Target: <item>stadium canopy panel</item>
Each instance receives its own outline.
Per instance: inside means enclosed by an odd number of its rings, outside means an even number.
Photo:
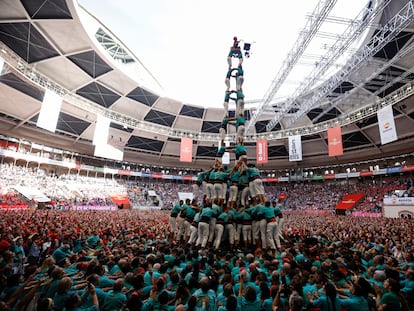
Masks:
[[[218,144],[218,132],[223,115],[222,109],[198,106],[162,96],[158,82],[135,55],[103,25],[72,0],[45,1],[7,0],[0,2],[0,57],[6,61],[0,76],[0,133],[48,145],[53,142],[77,152],[93,153],[92,142],[97,113],[111,118],[110,135],[120,138],[125,144],[124,160],[167,165],[175,165],[179,163],[180,137],[193,137],[193,163],[188,163],[189,167],[203,168],[210,165],[215,156]],[[391,1],[372,21],[363,44],[346,68],[336,74],[343,74],[343,79],[327,81],[323,84],[309,89],[290,103],[271,101],[259,115],[257,105],[248,105],[244,112],[248,123],[256,117],[246,138],[247,153],[254,158],[256,139],[267,138],[269,146],[269,168],[300,166],[306,167],[332,163],[361,160],[414,151],[414,130],[413,71],[414,65],[414,14],[412,1]],[[46,87],[64,97],[56,133],[49,133],[34,126],[36,122]],[[392,104],[399,141],[381,146],[376,115],[380,103]],[[344,154],[341,158],[327,159],[326,129],[337,124],[342,126]],[[302,135],[303,162],[288,163],[287,136]],[[357,58],[363,51],[365,56],[362,61]],[[235,133],[230,131],[230,140]],[[272,121],[277,120],[268,130]]]

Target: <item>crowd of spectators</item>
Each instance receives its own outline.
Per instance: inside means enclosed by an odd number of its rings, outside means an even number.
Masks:
[[[281,206],[284,222],[280,243],[274,253],[256,243],[250,249],[233,247],[223,238],[221,248],[215,248],[175,238],[170,226],[171,215],[169,211],[150,209],[103,211],[79,211],[68,209],[41,210],[37,209],[0,209],[0,310],[221,310],[365,310],[414,310],[414,222],[410,219],[369,218],[327,215],[314,216],[300,212],[307,210],[332,210],[346,193],[365,193],[365,198],[358,208],[365,211],[373,211],[385,196],[393,196],[398,189],[407,194],[412,187],[411,179],[399,176],[376,179],[359,179],[342,181],[287,183],[266,185],[266,201],[278,201],[281,196],[286,197]],[[22,198],[10,190],[16,185],[35,187],[60,204],[87,204],[102,205],[111,204],[110,194],[115,192],[127,195],[133,205],[145,206],[159,199],[165,206],[174,206],[178,201],[177,192],[192,192],[192,184],[163,181],[123,181],[110,178],[94,178],[75,175],[49,176],[42,170],[1,164],[0,168],[2,189],[1,201],[6,204],[17,204]]]
[[[31,206],[29,202],[12,189],[16,186],[23,186],[37,189],[50,199],[55,208],[80,205],[95,206],[108,206],[115,205],[110,196],[114,194],[127,196],[131,203],[131,207],[156,207],[171,208],[175,203],[179,192],[188,193],[192,192],[191,182],[184,182],[150,179],[144,180],[133,180],[115,179],[112,175],[105,177],[92,177],[73,174],[63,174],[59,176],[52,174],[47,174],[43,169],[4,164],[0,164],[0,203],[3,207],[9,206]],[[284,207],[293,210],[333,210],[342,197],[349,193],[364,193],[364,199],[354,209],[365,212],[379,212],[384,197],[396,195],[394,190],[401,190],[400,195],[412,196],[413,182],[410,177],[398,176],[396,177],[384,177],[331,181],[285,182],[277,184],[265,184],[265,196],[268,201],[277,201],[281,194],[285,194],[287,198]],[[155,192],[156,196],[148,196],[149,191]]]
[[[249,252],[229,249],[226,245],[218,250],[196,248],[186,244],[173,243],[170,238],[169,211],[154,210],[88,211],[26,210],[22,211],[1,211],[0,226],[0,310],[235,310],[288,310],[289,306],[293,310],[339,310],[340,305],[346,310],[406,310],[414,307],[414,221],[406,219],[378,219],[336,216],[285,215],[284,238],[280,251],[274,256],[259,248]],[[327,309],[326,304],[332,298],[334,309]]]
[[[144,195],[148,187],[144,184],[135,182],[131,183],[115,179],[111,176],[107,178],[85,176],[74,174],[63,174],[59,176],[52,174],[47,174],[43,169],[5,164],[1,164],[0,167],[0,200],[7,203],[11,206],[21,206],[25,205],[31,207],[34,202],[30,202],[30,198],[25,198],[18,193],[15,189],[17,187],[23,187],[37,190],[49,199],[54,208],[59,208],[84,205],[89,206],[109,206],[114,205],[110,195],[126,195],[135,206],[145,206],[152,205],[152,201]]]

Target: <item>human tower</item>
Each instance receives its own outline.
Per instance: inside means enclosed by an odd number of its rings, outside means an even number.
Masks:
[[[240,41],[237,37],[233,37],[233,43],[227,56],[227,62],[228,66],[225,79],[226,88],[223,105],[224,111],[223,117],[219,131],[220,144],[213,165],[208,169],[199,173],[197,180],[194,184],[193,193],[194,198],[198,201],[199,197],[200,186],[203,193],[203,198],[212,201],[216,200],[220,206],[224,207],[224,203],[230,208],[247,207],[249,198],[256,198],[258,203],[265,204],[264,190],[259,170],[251,163],[248,164],[248,160],[246,148],[244,144],[245,128],[244,94],[243,91],[244,73],[243,66],[243,52],[240,46]],[[230,169],[225,165],[223,165],[223,155],[227,152],[233,152],[236,160],[235,165]],[[230,146],[226,146],[225,142],[226,136],[232,125],[235,129],[236,135],[236,140]],[[230,117],[229,108],[231,104],[235,104],[235,111],[234,116]],[[229,191],[228,199],[226,201],[227,190]]]

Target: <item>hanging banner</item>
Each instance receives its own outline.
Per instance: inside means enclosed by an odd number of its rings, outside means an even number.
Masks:
[[[264,164],[268,163],[268,143],[266,139],[261,139],[256,141],[256,163],[259,164]]]
[[[336,126],[338,127],[330,128],[328,130],[328,153],[330,157],[333,156],[338,156],[343,155],[342,135],[340,126]]]
[[[193,140],[190,138],[183,137],[182,139],[181,137],[180,156],[180,162],[192,162],[192,150]]]
[[[299,135],[293,135],[295,136],[290,136],[288,137],[289,147],[289,161],[302,161],[302,155],[301,136]]]
[[[96,145],[107,145],[108,137],[109,135],[110,119],[98,114],[97,116],[97,120],[94,133],[93,140],[93,144]]]
[[[40,111],[36,126],[47,130],[51,132],[55,132],[60,112],[62,103],[62,98],[57,94],[49,90],[46,90]]]
[[[378,124],[379,128],[380,136],[382,145],[389,143],[398,139],[396,131],[393,113],[392,106],[390,105],[388,106],[383,108],[377,111]]]
[[[230,163],[230,153],[226,151],[226,153],[225,151],[222,157],[222,164],[227,165],[231,164]],[[230,146],[230,142],[228,141],[224,141],[225,146],[228,147]],[[221,142],[219,142],[219,149],[221,146]]]

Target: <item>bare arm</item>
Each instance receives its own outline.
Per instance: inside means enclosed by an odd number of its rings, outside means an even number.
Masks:
[[[280,284],[277,292],[273,300],[272,305],[272,310],[274,311],[278,310],[278,307],[280,303],[280,295],[281,291],[284,289],[284,284]]]
[[[239,282],[240,284],[238,296],[240,296],[240,298],[243,294],[243,289],[244,281],[243,277],[240,277],[240,282]]]
[[[33,279],[35,275],[36,274],[33,274],[29,276],[25,283],[21,285],[18,289],[13,292],[7,302],[7,304],[11,306],[12,305],[16,302],[17,299],[20,295],[26,288],[26,287]],[[41,284],[37,283],[39,284],[35,286],[36,288]],[[33,289],[32,287],[31,289]]]
[[[41,281],[38,281],[37,284],[32,287],[17,304],[16,307],[17,310],[22,310],[24,306],[30,302],[28,301],[31,301],[35,294],[41,284]],[[9,301],[8,302],[9,304]]]
[[[91,296],[92,300],[92,302],[99,310],[99,303],[98,298],[96,293],[96,289],[94,285],[93,284],[89,284],[88,287],[88,291]]]

